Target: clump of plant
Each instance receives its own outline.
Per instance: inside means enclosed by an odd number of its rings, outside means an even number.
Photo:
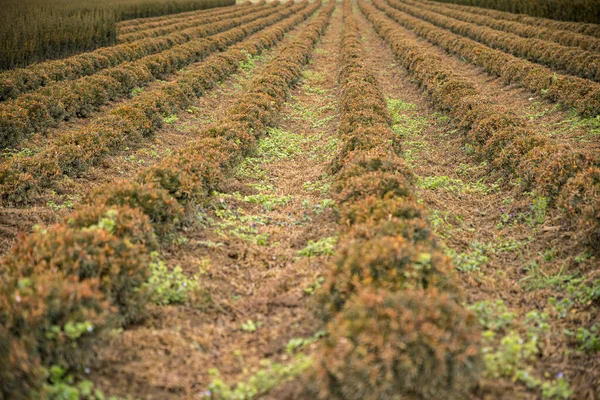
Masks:
[[[90,362],[94,344],[107,328],[113,326],[112,311],[106,296],[101,292],[98,278],[81,281],[75,276],[64,276],[60,271],[49,270],[27,275],[14,274],[0,283],[0,392],[9,399],[16,393],[21,393],[27,398],[36,398],[47,375],[44,366],[56,364],[74,370],[81,370]],[[3,266],[2,273],[6,274],[7,270]]]
[[[2,263],[2,269],[13,278],[26,279],[44,272],[51,272],[60,276],[77,278],[79,281],[98,280],[99,288],[119,311],[119,319],[122,324],[128,324],[139,320],[144,317],[146,294],[141,288],[148,277],[149,254],[146,246],[135,242],[127,237],[117,237],[114,232],[114,221],[107,217],[96,224],[82,229],[76,229],[59,223],[46,229],[39,229],[31,235],[23,238],[16,244],[12,252]]]
[[[89,195],[88,202],[95,205],[118,206],[125,206],[138,209],[150,218],[156,234],[163,237],[172,232],[174,228],[183,218],[184,209],[167,191],[153,184],[142,184],[134,182],[118,182],[110,186],[105,186],[95,190]]]
[[[366,241],[357,240],[348,242],[339,250],[338,255],[335,259],[329,276],[320,293],[318,298],[325,310],[325,314],[338,312],[351,297],[365,287],[374,287],[385,288],[393,291],[398,290],[436,287],[456,293],[457,289],[451,277],[452,268],[449,258],[437,251],[432,251],[431,247],[421,244],[411,243],[401,236],[382,236]]]
[[[327,398],[357,400],[368,398],[381,399],[396,398],[403,395],[427,398],[462,399],[466,397],[469,390],[477,383],[482,364],[479,354],[480,335],[475,318],[446,294],[442,294],[436,290],[408,290],[396,293],[385,290],[369,290],[362,291],[352,299],[328,326],[330,336],[326,338],[323,348],[316,361],[322,395]]]

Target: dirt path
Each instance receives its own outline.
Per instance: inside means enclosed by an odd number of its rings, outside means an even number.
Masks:
[[[525,372],[550,385],[557,399],[563,391],[564,375],[570,382],[576,398],[593,398],[599,394],[593,392],[599,381],[598,362],[593,353],[573,351],[573,337],[564,333],[565,328],[572,331],[593,325],[597,320],[588,304],[579,304],[566,288],[570,284],[576,292],[599,275],[592,270],[596,260],[587,256],[581,247],[576,247],[570,232],[561,231],[557,215],[547,209],[543,199],[526,193],[519,193],[511,184],[491,175],[485,164],[478,162],[460,135],[443,115],[434,111],[404,69],[397,65],[390,49],[376,34],[369,23],[357,9],[356,13],[364,41],[365,55],[389,100],[389,107],[395,122],[395,130],[403,139],[405,158],[410,162],[419,178],[419,195],[430,210],[432,223],[439,235],[445,239],[449,254],[455,262],[468,297],[468,305],[497,339],[489,341],[487,352],[502,366],[510,364],[511,376]],[[479,91],[492,96],[505,106],[525,116],[534,104],[542,104],[543,114],[534,119],[539,131],[547,132],[551,125],[571,118],[561,110],[546,111],[552,106],[539,99],[529,100],[531,95],[522,90],[504,86],[480,71],[438,50],[438,54],[448,60],[453,69],[473,81]],[[516,384],[498,375],[484,381],[477,398],[502,399],[539,398],[539,391],[526,390],[523,378]],[[500,344],[502,338],[516,342],[511,349],[521,360],[512,364],[505,359],[509,344]],[[527,345],[536,350],[527,355]]]
[[[196,222],[188,227],[165,254],[170,266],[180,265],[184,275],[197,276],[198,294],[189,306],[154,307],[152,318],[145,326],[123,332],[102,355],[101,374],[92,376],[108,393],[121,395],[129,393],[144,398],[166,399],[197,398],[214,382],[213,391],[224,390],[225,386],[246,381],[259,371],[284,371],[292,377],[300,374],[306,366],[304,357],[295,351],[302,349],[310,353],[311,343],[320,337],[320,325],[310,312],[311,296],[320,283],[325,264],[336,243],[336,222],[333,202],[329,197],[327,168],[335,150],[337,123],[337,72],[336,67],[341,25],[341,9],[334,12],[330,24],[301,80],[281,113],[282,119],[260,142],[256,153],[245,161],[206,208],[197,210]]]

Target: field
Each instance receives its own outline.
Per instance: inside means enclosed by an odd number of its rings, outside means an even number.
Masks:
[[[112,42],[0,73],[0,399],[338,399],[342,400],[451,399],[600,399],[600,26],[576,16],[540,15],[557,20],[509,13],[517,0],[445,3],[426,0],[254,1],[206,10],[183,9],[120,22]]]

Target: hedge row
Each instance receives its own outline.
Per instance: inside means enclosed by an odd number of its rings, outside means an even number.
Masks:
[[[596,0],[438,0],[440,1],[507,11],[513,13],[528,14],[521,17],[526,18],[540,17],[554,20],[573,21],[579,21],[572,24],[581,24],[583,22],[596,24],[600,23],[600,6]]]
[[[80,77],[93,74],[103,69],[117,66],[127,61],[134,61],[140,58],[167,50],[172,47],[199,38],[233,28],[243,22],[233,19],[214,24],[209,27],[191,28],[185,31],[171,34],[162,38],[152,38],[144,39],[134,43],[122,44],[99,49],[92,52],[76,55],[65,59],[40,63],[24,68],[7,71],[0,74],[0,101],[15,98],[21,94],[59,81],[76,79]],[[265,6],[246,10],[246,15],[264,11]]]
[[[548,68],[491,48],[470,39],[454,34],[434,25],[399,11],[379,2],[376,6],[381,4],[380,9],[384,10],[389,17],[434,44],[465,59],[473,64],[484,68],[488,73],[501,77],[506,84],[514,83],[533,91],[544,97],[575,109],[579,113],[584,116],[595,116],[600,114],[600,84],[589,80],[569,75],[558,74]]]
[[[507,12],[476,7],[465,6],[457,4],[445,3],[447,7],[463,11],[505,20],[518,22],[534,26],[544,27],[549,29],[564,30],[600,38],[600,25],[587,23],[559,21],[551,19],[535,17],[523,14],[518,14]]]
[[[155,130],[161,126],[164,115],[168,115],[184,108],[197,97],[202,95],[224,78],[237,71],[240,62],[247,59],[248,55],[257,54],[257,49],[270,46],[288,30],[314,11],[314,7],[305,0],[265,18],[235,29],[224,34],[223,41],[231,43],[242,39],[250,33],[258,31],[290,15],[287,19],[268,29],[269,35],[261,33],[219,54],[213,56],[184,74],[177,80],[163,84],[152,91],[145,92],[109,112],[106,116],[96,119],[86,127],[74,132],[66,132],[35,155],[18,154],[7,160],[0,168],[0,198],[7,204],[26,204],[38,189],[50,186],[62,175],[75,176],[84,171],[114,149],[137,143],[141,138],[153,134]]]
[[[144,316],[147,293],[144,284],[148,277],[149,252],[158,248],[153,233],[170,229],[167,222],[175,223],[189,197],[181,195],[187,193],[197,196],[194,201],[203,201],[209,189],[215,186],[219,176],[240,154],[241,148],[251,144],[255,135],[264,133],[266,124],[274,119],[286,95],[286,88],[297,78],[315,43],[326,25],[335,3],[331,2],[319,15],[280,56],[275,58],[253,82],[250,90],[231,110],[232,117],[201,133],[200,139],[170,156],[159,166],[144,170],[135,181],[109,185],[90,194],[83,205],[63,222],[20,238],[13,251],[0,262],[0,360],[0,395],[9,398],[42,398],[47,366],[60,365],[74,371],[81,371],[93,357],[93,347],[110,327],[136,322]],[[261,33],[264,39],[256,41],[256,52],[282,38],[281,33],[291,27],[282,25]],[[219,134],[234,126],[235,136],[223,136]],[[321,6],[318,1],[305,9],[313,12]],[[302,12],[295,21],[307,18],[309,14]],[[251,139],[248,143],[239,142],[237,138]]]
[[[582,149],[575,149],[568,144],[558,143],[548,137],[537,134],[523,119],[499,105],[489,98],[478,94],[473,85],[453,73],[451,67],[432,51],[427,50],[416,40],[407,35],[405,30],[378,12],[374,6],[361,0],[359,6],[381,36],[389,43],[398,59],[420,84],[437,107],[450,114],[479,153],[490,161],[490,165],[520,178],[525,189],[534,189],[546,196],[563,211],[570,221],[577,225],[577,233],[596,251],[600,250],[600,176],[597,155]],[[380,8],[384,7],[383,0],[374,0],[373,4]]]
[[[139,21],[135,24],[119,25],[118,30],[119,37],[130,33],[143,31],[169,25],[180,22],[187,21],[201,17],[211,17],[220,14],[251,7],[253,3],[247,1],[245,2],[234,6],[224,7],[220,7],[204,10],[168,15],[153,21],[152,18],[146,19],[131,20],[125,22]],[[265,1],[263,0],[258,2],[253,5],[264,5]]]
[[[16,145],[33,133],[42,132],[62,121],[78,117],[85,117],[107,103],[120,97],[129,96],[134,88],[139,87],[191,64],[202,60],[212,53],[221,50],[263,27],[265,22],[273,15],[286,16],[292,13],[291,2],[281,8],[265,10],[221,23],[221,27],[233,25],[237,27],[215,35],[193,40],[157,54],[150,55],[135,61],[125,63],[67,83],[60,82],[21,96],[16,99],[0,104],[0,149]],[[216,23],[206,28],[207,33],[214,29],[219,29]]]
[[[203,26],[208,26],[213,23],[219,22],[229,18],[234,18],[248,14],[248,11],[259,7],[252,7],[233,8],[227,9],[215,15],[197,17],[185,21],[172,23],[166,26],[145,30],[128,33],[129,34],[119,35],[118,40],[119,43],[130,43],[142,39],[163,36],[175,32],[184,31],[182,30]],[[276,3],[270,3],[269,6],[276,6]]]
[[[352,12],[351,0],[344,0],[344,28],[340,52],[341,122],[339,133],[341,148],[331,167],[337,174],[333,188],[340,208],[341,222],[346,229],[326,280],[317,298],[329,333],[317,358],[318,381],[321,398],[350,400],[402,398],[407,395],[416,398],[455,399],[464,398],[477,382],[481,364],[479,352],[480,334],[474,316],[460,305],[460,295],[453,276],[453,267],[428,224],[424,207],[418,204],[414,190],[415,177],[399,155],[401,151],[397,137],[392,130],[385,100],[374,77],[362,60],[364,54]]]
[[[571,47],[548,42],[539,39],[525,38],[509,33],[503,32],[450,18],[427,10],[405,4],[398,1],[390,1],[393,7],[461,35],[466,36],[490,46],[550,67],[571,74],[600,82],[600,54]]]
[[[450,17],[466,22],[487,26],[495,29],[513,33],[526,38],[535,38],[558,43],[567,46],[578,46],[585,50],[596,51],[600,51],[600,39],[585,35],[568,31],[540,27],[488,17],[452,9],[432,2],[424,1],[402,0],[407,4],[423,8]]]

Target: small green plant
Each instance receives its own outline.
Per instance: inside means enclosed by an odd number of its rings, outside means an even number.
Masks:
[[[65,200],[62,204],[58,204],[53,201],[52,200],[48,201],[46,205],[52,210],[56,212],[65,209],[70,209],[74,208],[74,201],[71,199],[67,199],[69,200]]]
[[[452,249],[448,249],[447,254],[452,258],[457,270],[464,272],[471,272],[478,271],[489,262],[489,257],[488,255],[492,250],[490,245],[476,241],[471,244],[471,251],[467,253],[458,253]]]
[[[256,332],[256,331],[262,324],[261,322],[255,323],[253,320],[249,319],[245,322],[241,322],[241,329],[245,332]]]
[[[197,276],[190,278],[183,274],[181,267],[177,266],[171,270],[168,267],[165,262],[158,257],[158,253],[154,252],[152,255],[152,261],[150,264],[151,275],[148,281],[148,285],[151,291],[151,297],[154,302],[159,305],[180,304],[187,302],[191,293],[198,289],[198,285]]]
[[[137,86],[139,87],[135,87],[131,92],[131,96],[133,97],[135,97],[137,96],[143,92],[144,92],[144,89],[145,88]]]
[[[473,304],[468,307],[470,309],[474,312],[480,324],[486,329],[496,332],[508,328],[517,315],[513,312],[509,311],[503,301],[499,300],[492,302],[485,300]]]
[[[548,206],[548,198],[542,196],[538,196],[534,198],[533,203],[531,207],[531,212],[530,225],[542,224],[545,220]]]
[[[333,236],[320,239],[316,241],[309,240],[307,246],[298,252],[298,257],[330,256],[334,254],[335,248],[338,240],[337,236]]]
[[[309,84],[305,84],[303,87],[304,89],[307,93],[311,93],[319,95],[323,95],[327,93],[328,92],[324,89],[316,87],[310,86]]]
[[[201,397],[213,398],[221,400],[249,400],[261,397],[276,387],[299,376],[307,370],[313,363],[313,359],[302,354],[297,354],[290,363],[286,364],[273,363],[268,360],[262,360],[260,369],[249,376],[246,381],[240,382],[230,385],[223,381],[218,370],[214,369],[209,370],[212,380],[205,392],[201,394]]]
[[[559,300],[554,297],[548,298],[548,304],[551,305],[555,313],[561,318],[565,318],[574,304],[573,300],[568,297],[563,298]]]
[[[595,324],[589,329],[583,327],[579,327],[576,332],[570,331],[566,331],[566,334],[575,338],[579,344],[579,349],[585,352],[596,352],[600,351],[600,324]]]
[[[324,195],[328,194],[331,186],[331,182],[323,180],[319,180],[321,181],[314,181],[316,182],[308,181],[303,184],[303,188],[308,192],[318,192],[322,195]]]
[[[249,203],[262,205],[265,210],[271,211],[277,208],[288,204],[292,200],[292,196],[279,196],[272,194],[256,194],[258,195],[243,196],[242,200]]]
[[[269,162],[275,160],[286,159],[291,158],[300,153],[302,149],[301,145],[307,140],[303,136],[278,128],[268,128],[266,136],[262,138],[258,144],[257,153],[264,161]]]
[[[535,376],[530,369],[529,364],[533,363],[539,354],[538,340],[536,336],[525,340],[517,333],[512,331],[501,339],[500,345],[494,350],[490,347],[484,347],[483,350],[486,367],[486,376],[496,379],[502,377],[507,377],[522,383],[530,389],[539,389],[544,399],[568,399],[573,393],[569,386],[568,382],[560,372],[554,380],[544,380]],[[495,334],[491,331],[486,331],[483,336],[488,340],[493,340]]]
[[[163,120],[164,123],[171,125],[175,124],[179,119],[177,115],[175,114],[171,114],[169,115],[164,117]]]
[[[304,289],[304,293],[307,295],[312,295],[319,289],[320,289],[325,281],[325,277],[318,277],[316,281],[312,284],[305,288]]]
[[[98,389],[94,389],[92,382],[87,380],[78,381],[63,368],[59,366],[51,366],[48,371],[49,375],[49,384],[44,385],[45,398],[49,400],[103,400],[107,399],[103,392]],[[109,400],[119,400],[115,397],[110,397]]]
[[[286,347],[286,353],[290,355],[298,352],[308,346],[314,343],[321,338],[327,336],[328,332],[322,330],[315,333],[312,337],[306,338],[294,338],[289,341]]]
[[[244,51],[246,56],[246,60],[240,63],[240,67],[243,71],[248,72],[252,70],[256,67],[256,61],[260,59],[260,56],[254,55],[254,56]]]

